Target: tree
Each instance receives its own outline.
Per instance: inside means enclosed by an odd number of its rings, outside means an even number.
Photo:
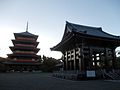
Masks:
[[[60,60],[57,60],[51,57],[49,57],[43,56],[43,60],[41,68],[43,72],[52,72],[54,69],[56,65],[60,63]]]

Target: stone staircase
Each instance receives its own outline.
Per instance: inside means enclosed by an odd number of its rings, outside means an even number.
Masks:
[[[120,80],[120,75],[118,73],[114,72],[104,72],[104,76],[105,78],[109,78],[113,80]]]

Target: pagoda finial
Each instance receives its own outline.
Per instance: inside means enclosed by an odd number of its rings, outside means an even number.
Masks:
[[[28,32],[28,22],[27,20],[26,32]]]

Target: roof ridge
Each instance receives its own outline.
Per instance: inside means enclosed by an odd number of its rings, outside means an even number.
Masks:
[[[74,23],[73,23],[66,21],[66,24],[71,24],[72,26],[75,25],[85,27],[92,28],[101,29],[102,31],[102,28],[100,27],[95,27],[91,26],[87,25],[89,26],[85,25],[82,25]]]
[[[28,31],[23,31],[25,32],[15,33],[13,34],[19,34],[28,35],[37,36],[39,35],[36,35],[32,33],[31,33]]]
[[[86,35],[90,35],[100,37],[112,38],[116,39],[114,38],[118,39],[119,37],[120,36],[113,35],[108,33],[104,31],[103,31],[101,27],[95,27],[82,25],[71,23],[70,24],[67,20],[66,25],[68,25],[68,26],[71,30],[72,31],[73,31],[86,34]]]

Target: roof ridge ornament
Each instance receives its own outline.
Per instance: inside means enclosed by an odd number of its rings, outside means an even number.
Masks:
[[[27,20],[26,31],[27,33],[28,31],[28,22]]]

